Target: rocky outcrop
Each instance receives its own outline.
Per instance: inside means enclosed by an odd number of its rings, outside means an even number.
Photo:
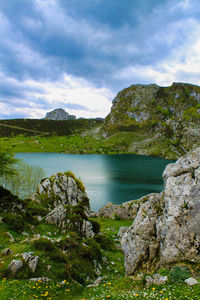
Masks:
[[[162,149],[156,151],[158,140],[158,135],[160,140],[165,142],[162,147],[169,147],[164,156],[171,156],[167,153],[172,152],[176,153],[179,157],[186,152],[200,146],[200,87],[195,85],[183,83],[174,83],[168,87],[161,87],[155,84],[145,85],[133,85],[119,92],[113,102],[110,114],[106,117],[103,128],[103,136],[109,136],[119,132],[134,132],[141,137],[139,141],[144,139],[144,135],[148,135],[151,139],[150,141],[131,143],[129,151],[148,155],[153,154],[162,155]],[[166,138],[168,139],[168,145],[166,146]]]
[[[33,273],[34,273],[37,267],[39,259],[39,256],[34,256],[33,254],[35,253],[31,252],[25,252],[27,253],[23,253],[22,256],[25,263],[27,263],[27,264]]]
[[[171,264],[183,261],[200,262],[200,147],[191,152],[186,156],[179,159],[176,163],[168,165],[163,173],[164,185],[165,187],[163,192],[159,194],[151,194],[146,197],[146,201],[142,204],[132,225],[123,236],[121,242],[125,257],[125,267],[127,274],[132,274],[139,270],[150,270],[158,266]]]
[[[50,120],[67,120],[76,119],[76,116],[74,115],[69,115],[64,109],[60,108],[59,108],[57,109],[56,109],[50,112],[47,112],[46,117],[45,115],[45,119]]]
[[[46,206],[49,213],[43,217],[48,223],[53,224],[64,229],[78,232],[80,234],[88,238],[94,236],[92,225],[87,218],[90,214],[90,209],[89,200],[85,191],[85,189],[81,181],[75,177],[73,173],[70,172],[58,173],[48,178],[43,179],[40,184],[37,191],[32,200]]]
[[[22,270],[23,264],[24,263],[20,260],[12,260],[8,267],[8,269],[12,274],[16,274],[21,268]]]
[[[106,218],[117,219],[117,218],[126,220],[130,219],[134,219],[136,216],[140,206],[145,200],[146,202],[146,196],[144,196],[137,200],[133,200],[117,205],[118,204],[108,203],[104,206],[96,213],[95,214],[96,217],[102,217]]]

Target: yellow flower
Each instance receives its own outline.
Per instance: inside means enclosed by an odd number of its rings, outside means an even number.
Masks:
[[[66,282],[67,286],[69,283],[70,282]]]
[[[109,295],[107,295],[106,298],[111,298],[111,296]]]
[[[23,292],[24,296],[26,293],[27,292]]]
[[[108,284],[109,285],[111,285],[110,281]]]
[[[34,286],[31,288],[35,289],[37,287]]]
[[[140,295],[136,294],[135,294],[136,297]]]
[[[107,284],[103,284],[103,287],[107,286],[105,285]]]
[[[155,288],[152,288],[153,291],[155,291]]]
[[[160,291],[161,295],[163,292],[164,291]]]
[[[66,289],[66,292],[70,292],[70,289]]]

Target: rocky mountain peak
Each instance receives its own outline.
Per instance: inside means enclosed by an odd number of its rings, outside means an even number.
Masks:
[[[76,119],[76,116],[72,115],[69,115],[64,109],[60,108],[56,109],[52,111],[48,112],[47,113],[45,117],[45,119],[52,120],[63,120]]]

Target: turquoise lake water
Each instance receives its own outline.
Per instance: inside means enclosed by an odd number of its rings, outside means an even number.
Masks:
[[[46,175],[49,176],[58,172],[66,171],[70,170],[74,173],[76,177],[81,179],[85,186],[87,194],[90,200],[91,209],[95,210],[99,209],[108,202],[120,204],[126,201],[137,199],[149,193],[156,192],[160,192],[163,188],[162,173],[166,165],[173,161],[165,160],[160,158],[132,155],[134,154],[110,155],[91,154],[89,155],[50,153],[19,153],[15,156],[32,165],[37,165],[41,167],[46,171]]]

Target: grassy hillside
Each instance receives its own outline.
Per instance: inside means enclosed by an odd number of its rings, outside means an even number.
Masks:
[[[71,135],[77,133],[81,133],[87,130],[94,128],[99,125],[103,123],[103,121],[96,119],[83,119],[73,120],[57,121],[41,119],[12,119],[8,120],[0,120],[0,137],[5,137],[16,136],[22,134],[26,136],[31,136],[40,135],[49,136],[53,135],[62,136],[66,136]]]
[[[160,269],[159,273],[168,275],[171,281],[165,285],[145,287],[145,278],[146,274],[138,276],[126,276],[123,265],[123,253],[119,250],[112,251],[104,249],[104,255],[108,261],[107,266],[103,269],[101,274],[102,280],[97,286],[85,287],[73,281],[64,280],[61,284],[61,278],[59,281],[59,273],[64,272],[63,263],[54,261],[52,266],[52,270],[47,275],[53,277],[53,281],[48,283],[36,282],[32,282],[22,279],[0,278],[0,300],[24,300],[43,299],[56,300],[75,299],[79,300],[88,299],[92,300],[109,299],[118,300],[125,299],[129,300],[134,299],[166,299],[170,300],[175,299],[189,299],[194,300],[200,298],[200,290],[199,285],[188,287],[183,281],[184,276],[181,276],[181,272],[170,268]],[[7,267],[16,254],[27,251],[36,251],[32,244],[26,241],[27,237],[9,229],[6,224],[0,224],[0,238],[1,250],[8,247],[14,252],[6,257],[1,256],[0,265],[0,272]],[[132,223],[131,221],[103,219],[94,219],[101,224],[101,232],[118,244],[117,233],[121,226],[128,226]],[[35,233],[57,238],[62,238],[62,233],[53,226],[46,224],[34,225],[34,232],[30,229],[25,231],[30,235],[30,240]],[[11,233],[15,241],[11,243],[7,231]],[[42,256],[42,252],[38,252],[46,264],[47,256]],[[189,276],[191,271],[187,271],[187,276]],[[2,257],[4,262],[2,264]]]

